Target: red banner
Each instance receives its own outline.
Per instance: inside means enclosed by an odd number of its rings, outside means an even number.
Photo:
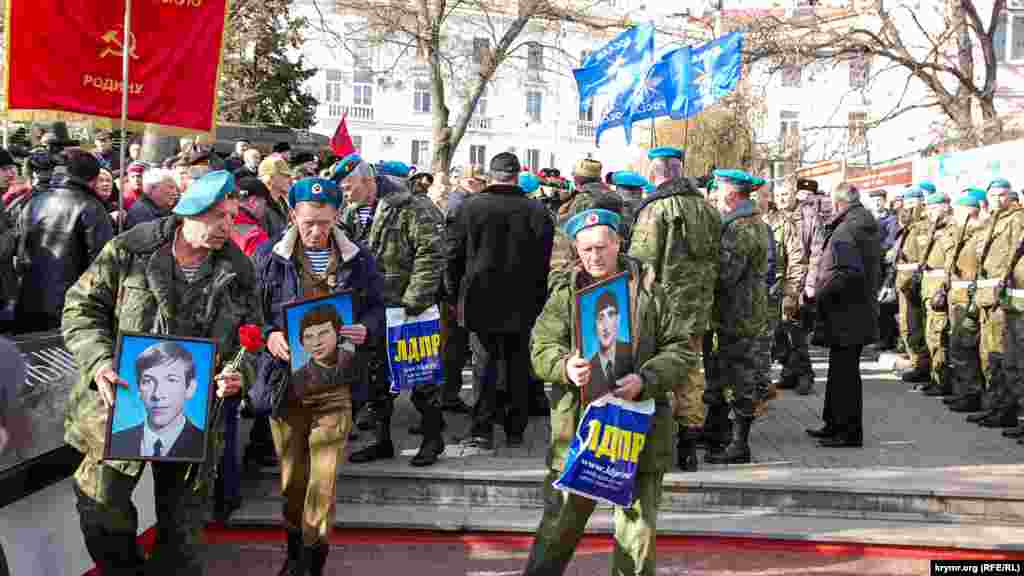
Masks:
[[[7,0],[7,108],[10,118],[24,120],[85,117],[120,119],[123,50],[130,51],[128,118],[134,126],[150,123],[174,131],[212,131],[215,127],[217,93],[223,36],[228,0],[132,0],[130,35],[125,39],[124,22],[125,0]]]
[[[342,118],[330,142],[332,150],[339,159],[341,159],[357,151],[349,134],[347,126],[347,113]]]

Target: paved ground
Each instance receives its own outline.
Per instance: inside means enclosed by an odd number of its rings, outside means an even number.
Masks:
[[[901,381],[881,364],[871,358],[863,361],[865,445],[862,449],[822,449],[804,433],[805,428],[821,426],[820,415],[823,403],[827,356],[826,350],[815,350],[812,354],[816,375],[816,394],[808,396],[800,396],[791,391],[780,391],[780,397],[770,404],[767,413],[755,423],[751,440],[755,462],[763,466],[780,466],[810,468],[859,468],[892,467],[935,468],[939,467],[1016,464],[1024,460],[1024,447],[1002,437],[999,430],[985,429],[966,423],[963,415],[949,412],[937,398],[923,396]],[[519,448],[504,447],[504,434],[499,430],[496,434],[496,457],[543,461],[550,430],[546,417],[534,417],[529,423],[524,446]],[[408,466],[406,461],[418,447],[420,439],[407,433],[408,426],[418,420],[418,414],[404,394],[397,404],[393,425],[396,447],[405,452],[406,457],[387,462],[388,466]],[[467,416],[446,414],[448,426],[444,436],[451,442],[468,432],[469,420]],[[446,458],[463,458],[479,452],[468,453],[451,444],[446,453]],[[363,432],[360,438],[350,443],[351,449],[358,449],[369,441],[370,435]],[[471,403],[472,393],[467,384],[462,396]],[[726,468],[707,465],[705,470]],[[487,458],[472,458],[481,463]]]

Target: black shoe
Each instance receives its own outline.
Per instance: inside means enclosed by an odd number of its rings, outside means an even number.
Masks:
[[[494,446],[493,437],[478,435],[474,435],[464,439],[460,444],[464,447],[471,448],[476,448],[482,450],[493,450]]]
[[[965,396],[950,404],[950,410],[954,412],[963,413],[969,413],[978,412],[982,410],[980,399],[977,395],[965,395]]]
[[[412,435],[422,435],[423,433],[422,421],[409,427],[408,432]],[[446,422],[442,420],[441,431],[444,431],[446,428]]]
[[[1020,438],[1024,437],[1024,424],[1017,423],[1019,424],[1016,427],[1002,431],[1002,435],[1005,437],[1010,438]]]
[[[927,368],[918,367],[902,374],[901,380],[906,383],[930,383],[930,372]]]
[[[506,446],[511,448],[512,447],[521,447],[524,443],[524,435],[521,433],[506,433]]]
[[[808,375],[803,375],[798,378],[798,384],[796,388],[796,392],[801,395],[810,395],[814,390],[814,380],[812,376]]]
[[[679,432],[677,442],[677,463],[680,469],[685,472],[696,472],[699,467],[697,453],[697,439],[701,433],[698,429],[684,429]]]
[[[806,434],[814,438],[829,438],[835,436],[838,430],[828,425],[826,425],[821,428],[817,429],[805,429]]]
[[[438,438],[432,442],[428,441],[424,441],[416,455],[414,455],[410,461],[410,465],[414,467],[424,467],[432,465],[438,461],[440,455],[444,453],[444,443],[442,439]]]
[[[994,414],[987,418],[977,423],[984,428],[1015,428],[1017,425],[1017,419],[1016,410],[1012,409],[1008,410],[999,410]]]
[[[709,462],[715,464],[741,464],[750,463],[752,459],[748,441],[750,429],[753,421],[753,418],[738,418],[733,424],[733,438],[731,443],[721,452],[711,456]]]
[[[948,395],[942,399],[943,404],[950,406],[954,404],[960,400],[965,397],[962,395]]]
[[[966,417],[966,421],[970,423],[978,423],[992,416],[997,415],[997,412],[993,410],[988,410],[990,411],[979,412],[970,415]]]
[[[821,447],[831,448],[852,447],[863,447],[863,440],[862,436],[854,435],[844,435],[840,434],[827,438],[823,438],[818,441],[818,445]]]
[[[791,389],[796,388],[798,382],[798,378],[794,376],[787,376],[781,378],[777,381],[776,386],[779,389]]]
[[[349,458],[350,463],[366,463],[381,459],[391,459],[395,456],[393,443],[389,441],[385,444],[374,443],[358,451],[352,453]]]
[[[368,431],[373,429],[375,424],[375,413],[373,409],[368,406],[357,414],[356,421],[356,429],[364,431]]]
[[[943,391],[941,387],[934,384],[931,384],[921,390],[921,393],[926,396],[943,396]]]
[[[472,407],[467,404],[460,398],[453,401],[444,403],[441,408],[443,412],[449,412],[461,414],[470,414],[472,411]]]

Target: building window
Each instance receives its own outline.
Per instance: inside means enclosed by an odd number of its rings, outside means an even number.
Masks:
[[[472,62],[477,65],[481,65],[488,61],[490,53],[490,43],[488,38],[477,37],[473,39],[473,43]]]
[[[540,169],[540,160],[541,154],[540,150],[536,149],[527,149],[526,154],[526,169],[529,169],[531,171],[536,171]]]
[[[543,70],[544,67],[543,62],[543,46],[537,43],[531,43],[528,47],[527,67],[531,70]]]
[[[1015,62],[1024,60],[1024,14],[1016,13],[1004,13],[999,16],[997,26],[993,36],[993,46],[997,62]]]
[[[856,89],[862,89],[866,87],[870,71],[870,62],[866,55],[862,54],[850,60],[849,79],[850,87]]]
[[[799,113],[795,111],[780,111],[780,132],[779,141],[787,148],[793,145],[799,145],[800,132]]]
[[[481,167],[486,165],[486,147],[483,145],[470,145],[470,164]]]
[[[430,161],[429,153],[429,142],[425,140],[413,140],[411,143],[411,164],[418,166],[429,165]]]
[[[529,91],[526,93],[527,105],[527,115],[531,122],[540,122],[542,115],[542,93],[538,91]]]
[[[324,96],[324,101],[327,105],[328,109],[328,117],[333,118],[339,118],[343,116],[344,111],[344,107],[342,103],[342,84],[343,72],[340,70],[329,70],[325,72],[326,79]]]
[[[792,87],[799,88],[801,85],[801,73],[802,71],[799,65],[793,64],[785,64],[782,69],[782,87]]]
[[[355,84],[353,87],[353,104],[356,106],[365,106],[367,107],[372,106],[372,86],[368,84]]]
[[[430,113],[432,109],[431,104],[431,97],[430,82],[425,80],[418,80],[414,82],[414,111],[418,113]]]
[[[362,153],[362,144],[363,140],[361,135],[352,135],[351,137],[353,145],[356,151],[356,152]]]
[[[594,119],[593,105],[585,111],[580,110],[578,114],[578,120],[581,122],[593,123]]]
[[[848,113],[848,140],[849,148],[856,151],[863,150],[866,146],[866,133],[867,129],[866,125],[867,117],[867,113],[862,111]]]

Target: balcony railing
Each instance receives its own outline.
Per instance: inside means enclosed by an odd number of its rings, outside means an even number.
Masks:
[[[345,111],[348,117],[354,120],[367,120],[372,121],[374,118],[374,107],[353,105],[354,106],[346,106]]]
[[[474,117],[469,120],[468,125],[468,130],[492,130],[492,122],[491,118],[485,117]]]
[[[590,139],[595,137],[595,127],[593,122],[583,121],[578,121],[576,128],[576,137],[581,138]]]

